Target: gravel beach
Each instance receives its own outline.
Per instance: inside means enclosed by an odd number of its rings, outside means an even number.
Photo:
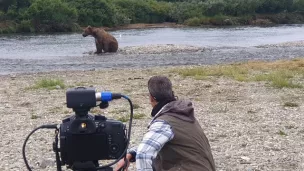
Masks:
[[[218,171],[304,171],[304,128],[303,123],[304,101],[303,88],[297,88],[291,89],[287,88],[279,89],[271,87],[263,82],[241,82],[223,77],[217,77],[202,80],[189,77],[183,77],[172,70],[179,69],[192,66],[177,66],[173,67],[158,67],[135,69],[108,69],[92,71],[66,71],[58,72],[4,75],[0,76],[1,81],[0,94],[0,109],[2,114],[0,128],[2,136],[0,143],[0,170],[7,171],[26,171],[22,156],[22,143],[31,130],[42,124],[60,123],[62,119],[71,114],[71,110],[66,108],[65,99],[66,88],[78,86],[94,86],[100,91],[109,91],[122,93],[128,95],[136,106],[134,113],[140,117],[134,120],[131,138],[131,146],[136,145],[146,131],[146,127],[150,119],[151,106],[149,104],[146,85],[148,80],[151,76],[159,74],[169,76],[173,83],[176,95],[181,99],[192,99],[195,109],[195,114],[209,139]],[[26,153],[33,170],[50,171],[55,169],[55,156],[52,150],[52,143],[54,139],[54,131],[42,130],[33,135],[27,145]],[[103,110],[95,108],[91,112],[103,114],[109,118],[119,119],[128,114],[128,103],[124,100],[118,100],[110,103],[109,107]],[[41,88],[35,89],[36,82],[42,79],[59,79],[64,82],[65,88],[59,86],[55,89],[51,90]],[[298,105],[292,106],[284,105],[291,102]],[[135,171],[135,166],[131,165],[130,171]]]

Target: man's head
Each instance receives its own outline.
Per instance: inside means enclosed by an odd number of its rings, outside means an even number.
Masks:
[[[175,98],[172,89],[172,84],[170,80],[166,77],[162,76],[154,76],[150,78],[148,82],[148,88],[150,95],[150,101],[153,108],[157,103],[162,101],[171,100]]]

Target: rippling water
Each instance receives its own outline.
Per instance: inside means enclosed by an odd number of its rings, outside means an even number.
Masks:
[[[304,40],[304,25],[293,25],[291,26],[269,27],[244,27],[222,28],[166,28],[126,30],[116,31],[111,32],[118,40],[120,49],[126,46],[136,46],[152,44],[182,44],[209,47],[247,47],[268,44],[283,43],[281,42]],[[0,35],[0,58],[5,59],[50,59],[74,56],[84,56],[89,52],[95,50],[95,45],[92,37],[82,37],[80,33],[75,33],[71,34],[58,34],[36,35]]]
[[[0,35],[0,75],[4,75],[14,73],[45,72],[59,70],[85,70],[109,68],[131,68],[161,66],[184,65],[211,64],[237,62],[252,60],[268,60],[289,59],[299,57],[304,57],[304,46],[300,47],[273,47],[261,48],[256,46],[261,45],[282,43],[292,41],[297,41],[304,40],[304,25],[289,25],[291,26],[268,27],[264,28],[258,27],[211,28],[168,28],[125,30],[110,32],[119,40],[119,47],[148,45],[153,44],[176,44],[191,45],[203,47],[208,47],[206,51],[197,53],[175,54],[124,54],[120,53],[110,54],[104,54],[100,56],[92,55],[88,53],[96,50],[93,37],[82,37],[81,33],[65,34],[23,35]]]

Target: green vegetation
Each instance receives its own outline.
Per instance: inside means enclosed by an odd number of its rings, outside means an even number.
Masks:
[[[41,118],[39,116],[32,114],[31,117],[31,119],[36,119]]]
[[[290,88],[302,88],[302,85],[300,84],[296,84],[290,81],[291,77],[292,78],[294,77],[285,73],[288,73],[289,72],[285,70],[280,70],[276,71],[272,71],[269,73],[259,74],[254,76],[253,80],[258,81],[267,81],[271,82],[272,86],[274,87],[281,88],[285,87]]]
[[[173,22],[184,24],[191,26],[208,25],[225,25],[266,24],[273,23],[278,24],[299,23],[303,23],[304,19],[304,0],[204,0],[0,0],[0,33],[23,32],[52,32],[75,31],[80,30],[80,26],[84,27],[88,25],[96,26],[113,27],[120,26],[131,23],[150,23]]]
[[[50,90],[55,89],[62,89],[66,87],[63,81],[58,79],[42,79],[38,81],[37,81],[34,86],[30,87],[32,89],[36,89],[45,88]]]
[[[145,114],[141,113],[135,113],[133,117],[135,119],[141,119],[145,117]]]
[[[278,133],[278,134],[282,136],[286,136],[288,135],[284,132],[280,130]]]
[[[133,105],[133,109],[139,109],[140,107],[140,105],[134,103]]]
[[[214,77],[226,77],[234,79],[238,81],[265,81],[270,83],[272,87],[281,88],[303,88],[301,81],[304,77],[304,59],[297,59],[289,61],[264,62],[250,62],[237,64],[227,65],[221,65],[205,67],[196,67],[184,69],[175,69],[171,72],[175,72],[185,77],[190,76],[196,79],[208,79]]]
[[[299,105],[299,104],[292,102],[286,102],[285,104],[284,102],[284,107],[298,107]]]

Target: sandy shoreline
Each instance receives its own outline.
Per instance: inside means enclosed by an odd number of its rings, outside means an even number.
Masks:
[[[271,61],[283,59],[292,59],[303,56],[304,52],[304,41],[294,41],[279,44],[275,44],[247,47],[208,47],[188,45],[178,44],[159,44],[153,45],[131,46],[122,47],[117,53],[112,54],[108,53],[100,55],[93,54],[93,50],[85,52],[79,55],[63,57],[58,56],[52,57],[28,57],[24,56],[24,58],[15,57],[9,58],[0,58],[0,75],[14,75],[20,73],[34,73],[41,72],[64,71],[102,70],[105,69],[138,68],[143,69],[157,66],[162,67],[190,65],[208,65],[213,64],[243,62],[253,60]]]
[[[217,168],[218,171],[257,170],[277,171],[292,170],[299,171],[304,170],[304,151],[303,146],[304,132],[303,119],[304,103],[303,89],[279,89],[273,88],[262,82],[240,82],[222,77],[216,77],[209,79],[198,80],[191,77],[184,78],[172,70],[191,66],[180,66],[178,67],[159,67],[143,69],[108,69],[92,71],[70,71],[28,74],[21,74],[0,76],[1,81],[0,96],[2,116],[0,126],[3,137],[0,142],[0,170],[25,170],[21,154],[22,144],[26,136],[33,128],[46,123],[58,123],[72,111],[65,107],[65,89],[48,90],[44,89],[29,89],[35,82],[44,78],[49,79],[62,79],[66,87],[83,86],[92,86],[101,91],[106,90],[127,94],[137,106],[134,114],[144,114],[143,118],[134,120],[131,145],[137,144],[146,130],[146,126],[150,119],[150,107],[147,97],[146,83],[150,76],[160,74],[169,76],[173,83],[176,94],[182,99],[191,99],[194,103],[196,115],[210,141]],[[28,146],[27,152],[30,164],[39,170],[54,170],[54,155],[51,149],[51,144],[53,140],[53,131],[40,131],[35,134]],[[92,111],[102,113],[108,117],[116,119],[128,113],[128,103],[122,99],[110,103],[110,107],[104,111],[96,109]],[[284,107],[285,102],[292,102],[297,103],[298,107]]]

